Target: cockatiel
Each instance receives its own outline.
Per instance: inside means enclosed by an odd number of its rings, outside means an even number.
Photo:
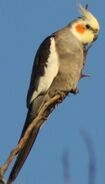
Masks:
[[[31,80],[28,92],[27,99],[27,103],[28,111],[24,127],[21,135],[21,139],[34,118],[35,118],[40,108],[45,99],[47,101],[55,95],[63,92],[67,92],[77,93],[77,85],[82,75],[82,71],[84,66],[84,47],[92,43],[97,39],[100,27],[98,22],[96,18],[85,8],[83,8],[79,3],[79,8],[82,16],[73,21],[63,28],[57,31],[45,39],[40,46],[36,54],[32,71]],[[13,182],[16,178],[28,155],[36,138],[40,128],[34,128],[31,133],[31,134],[23,148],[18,155],[15,163],[12,170],[7,183],[9,184]]]

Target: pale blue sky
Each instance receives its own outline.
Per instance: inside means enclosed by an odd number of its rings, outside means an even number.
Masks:
[[[80,134],[80,130],[84,129],[90,136],[94,146],[96,161],[96,180],[95,184],[105,183],[105,14],[104,1],[82,1],[80,2],[84,4],[89,3],[89,9],[98,19],[101,25],[100,37],[88,53],[87,62],[85,69],[86,73],[92,74],[91,78],[84,78],[79,83],[79,94],[76,96],[72,95],[66,98],[66,100],[58,107],[55,110],[45,125],[41,130],[32,151],[15,183],[18,184],[63,184],[62,156],[65,149],[69,152],[71,184],[88,184],[88,166],[89,156],[83,138]],[[29,0],[0,0],[0,84],[1,88],[0,93],[0,117],[1,121],[0,128],[0,163],[4,162],[11,150],[16,145],[23,126],[26,114],[26,96],[29,83],[32,65],[36,51],[38,47],[44,38],[54,32],[58,29],[63,27],[79,15],[76,4],[77,1],[63,0]]]

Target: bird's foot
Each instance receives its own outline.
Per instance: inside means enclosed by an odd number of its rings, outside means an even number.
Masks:
[[[66,91],[57,91],[56,94],[60,96],[58,100],[58,103],[61,103],[68,94],[70,92]]]
[[[57,94],[60,95],[59,102],[60,104],[62,101],[65,97],[65,92],[61,91]]]
[[[68,95],[69,91],[57,90],[55,90],[55,92],[54,90],[52,94],[50,91],[49,95],[51,99],[52,98],[56,96],[57,95],[59,95],[59,97],[56,104],[58,103],[58,104],[62,102],[64,98]]]
[[[77,88],[73,89],[69,92],[75,95],[79,93],[79,89]]]

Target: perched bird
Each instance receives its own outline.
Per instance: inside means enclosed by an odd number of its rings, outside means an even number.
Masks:
[[[81,13],[81,17],[79,17],[75,20],[68,24],[68,25],[49,36],[44,40],[37,51],[33,66],[30,84],[27,97],[27,103],[28,111],[24,127],[20,139],[23,137],[28,127],[36,116],[43,102],[47,101],[55,95],[63,92],[66,93],[70,92],[73,93],[78,93],[77,85],[82,76],[82,72],[84,67],[84,48],[95,41],[97,39],[100,27],[97,20],[87,9],[83,7],[79,4],[79,8]],[[23,148],[18,155],[15,163],[11,172],[7,183],[9,184],[13,182],[16,178],[28,155],[31,149],[36,138],[40,128],[35,127],[32,131],[26,143]]]

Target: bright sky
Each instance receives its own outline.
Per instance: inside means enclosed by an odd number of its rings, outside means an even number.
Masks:
[[[103,0],[95,2],[96,1],[81,1],[85,5],[87,2],[89,5],[89,9],[99,20],[101,27],[100,35],[97,41],[89,51],[87,59],[87,63],[85,68],[85,72],[91,74],[91,77],[82,79],[79,83],[79,94],[75,96],[73,95],[69,96],[59,107],[57,107],[45,125],[41,130],[32,151],[15,183],[18,184],[55,184],[63,184],[63,177],[62,158],[65,150],[67,150],[69,154],[70,168],[70,178],[72,184],[88,184],[88,169],[89,157],[86,145],[83,138],[81,135],[81,129],[84,129],[90,137],[93,144],[93,148],[95,153],[96,165],[96,180],[95,184],[105,183],[105,50],[105,13],[104,2]],[[0,116],[1,120],[0,129],[0,163],[3,163],[12,149],[16,145],[23,126],[27,110],[26,107],[26,96],[30,78],[32,65],[36,51],[38,47],[44,38],[54,32],[58,29],[63,27],[79,15],[76,4],[77,1],[63,0],[35,0],[17,0],[1,0],[0,3],[0,88],[1,86],[0,95]]]

